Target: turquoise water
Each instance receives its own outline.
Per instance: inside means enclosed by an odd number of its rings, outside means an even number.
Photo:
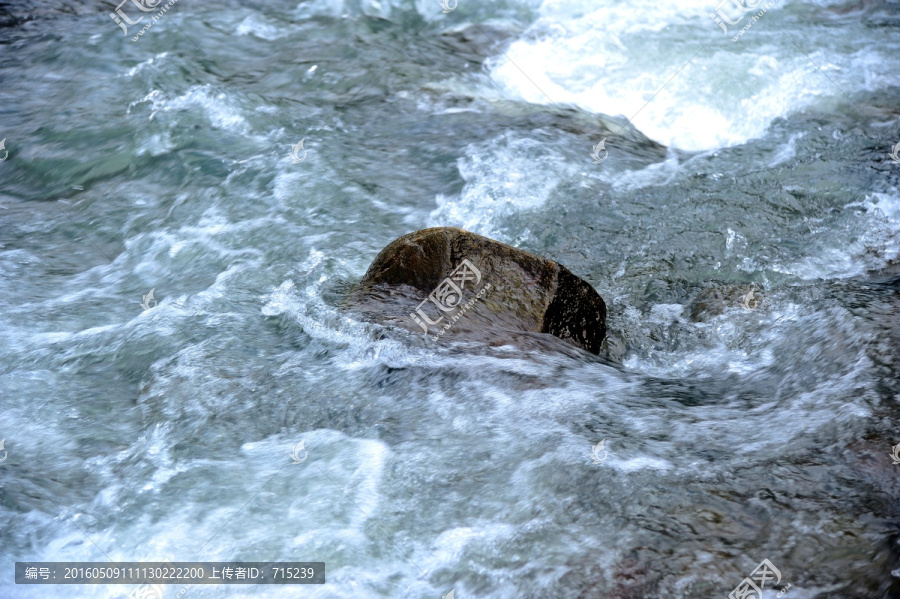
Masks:
[[[109,15],[116,6],[14,3],[0,7],[0,132],[8,154],[0,166],[0,432],[8,457],[0,466],[0,596],[120,598],[134,586],[14,586],[14,561],[324,561],[327,584],[320,586],[168,586],[164,597],[436,598],[605,597],[726,597],[764,558],[776,565],[787,599],[900,597],[898,471],[889,454],[897,443],[900,169],[888,155],[900,139],[900,11],[888,2],[777,2],[734,43],[710,17],[714,4],[594,1],[460,3],[446,15],[437,2],[292,2],[200,4],[179,0],[133,43],[150,16],[124,33]],[[598,289],[609,307],[610,346],[603,356],[511,346],[484,347],[443,337],[437,345],[341,309],[342,295],[390,240],[416,229],[456,225],[559,261]],[[294,465],[290,453],[301,440],[309,457]],[[590,450],[604,439],[605,459],[593,464]],[[141,12],[131,2],[121,10],[134,21]],[[608,154],[590,155],[602,139]]]

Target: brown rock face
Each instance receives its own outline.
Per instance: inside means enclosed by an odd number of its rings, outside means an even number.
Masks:
[[[606,304],[593,288],[560,264],[458,228],[442,227],[422,230],[398,238],[381,251],[369,268],[359,286],[348,298],[349,307],[377,320],[439,337],[446,334],[466,340],[496,338],[498,333],[548,333],[598,355],[606,330]]]

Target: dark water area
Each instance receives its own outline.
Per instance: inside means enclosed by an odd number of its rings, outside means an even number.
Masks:
[[[890,156],[900,139],[900,5],[889,2],[776,2],[756,21],[727,4],[559,0],[458,4],[446,14],[437,1],[224,2],[214,5],[178,0],[156,21],[129,1],[127,33],[111,17],[115,3],[0,2],[0,173],[0,440],[0,596],[20,598],[228,597],[407,598],[726,598],[766,558],[780,574],[743,598],[900,598],[900,487],[897,347],[900,341],[900,162]],[[607,304],[609,337],[599,357],[540,335],[502,345],[444,336],[438,342],[346,311],[341,300],[384,246],[402,234],[432,226],[457,226],[557,261],[595,287]],[[167,585],[156,590],[125,585],[15,585],[15,561],[165,561],[325,561],[325,585]],[[719,9],[734,22],[726,36],[710,14]]]

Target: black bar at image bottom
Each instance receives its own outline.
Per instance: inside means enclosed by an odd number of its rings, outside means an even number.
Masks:
[[[167,562],[15,562],[15,584],[272,584],[325,584],[325,562]]]

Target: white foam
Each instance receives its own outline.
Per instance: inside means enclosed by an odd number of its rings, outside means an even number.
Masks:
[[[368,16],[388,19],[395,13],[409,10],[411,4],[420,15],[430,17],[441,12],[440,6],[437,0],[415,0],[411,3],[407,0],[313,0],[306,2],[301,2],[293,13],[296,18],[310,18],[316,16],[329,16],[336,17],[348,14],[362,14]]]
[[[246,134],[248,130],[248,124],[241,114],[239,108],[232,105],[225,92],[213,90],[210,85],[193,85],[182,95],[170,96],[160,90],[153,90],[140,100],[129,105],[128,112],[136,105],[147,102],[151,104],[151,120],[159,112],[189,111],[199,109],[204,113],[213,127]]]
[[[795,263],[783,269],[806,280],[824,278],[845,278],[862,275],[871,270],[879,270],[900,258],[900,195],[893,194],[873,193],[860,202],[853,202],[846,205],[842,225],[830,227],[822,233],[827,236],[819,245],[815,252]],[[864,212],[859,213],[858,208],[862,208]]]
[[[466,184],[458,197],[436,196],[438,207],[429,215],[428,226],[456,226],[490,237],[503,237],[499,228],[504,218],[515,213],[542,207],[553,194],[561,180],[570,176],[574,168],[563,156],[553,153],[537,140],[506,134],[485,143],[471,144],[465,150],[465,157],[458,160],[459,171]]]
[[[287,31],[282,31],[276,26],[257,13],[253,13],[245,18],[241,22],[236,28],[236,35],[241,36],[252,35],[268,41],[272,41],[288,35]]]
[[[769,167],[773,167],[781,164],[795,157],[796,157],[796,144],[797,140],[805,136],[805,133],[796,133],[791,135],[788,142],[778,147],[772,159],[769,163]]]
[[[124,76],[127,77],[132,77],[146,68],[152,66],[158,61],[162,62],[168,55],[168,52],[162,52],[146,60],[139,63],[127,71]]]
[[[799,54],[790,39],[759,22],[736,43],[721,38],[722,33],[709,14],[714,3],[704,0],[664,3],[647,0],[621,2],[614,0],[545,0],[540,9],[541,16],[506,52],[487,61],[492,79],[509,95],[536,103],[574,104],[588,111],[631,118],[638,129],[656,141],[688,150],[703,150],[735,145],[762,136],[774,119],[806,107],[824,97],[844,99],[843,92],[876,88],[898,82],[895,53],[873,37],[842,38],[842,52]],[[815,37],[826,35],[813,27],[800,33],[815,48]],[[789,0],[774,5],[762,19],[776,18]]]
[[[617,470],[624,472],[633,472],[643,470],[669,470],[673,466],[667,461],[657,458],[642,456],[622,461],[610,460],[608,465]]]

